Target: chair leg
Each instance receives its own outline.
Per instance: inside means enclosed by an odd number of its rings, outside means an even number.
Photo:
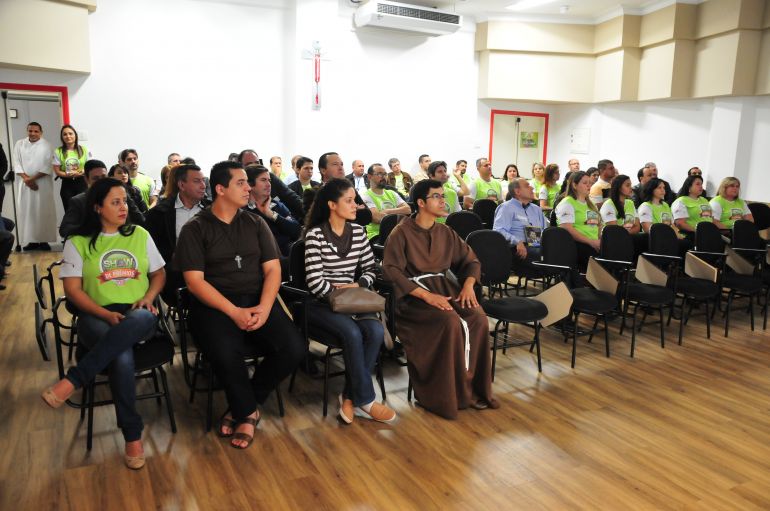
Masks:
[[[379,355],[375,370],[376,370],[376,376],[380,389],[383,402],[387,398],[384,381],[382,354]]]
[[[542,372],[541,349],[539,336],[539,332],[541,327],[539,322],[535,321],[535,330],[534,343],[536,347],[537,354],[537,358],[538,372]]]
[[[770,287],[768,287],[768,290],[765,296],[765,300],[763,310],[763,317],[764,315],[763,324],[763,330],[767,330],[767,326],[768,304],[768,300],[770,300]]]
[[[82,390],[81,404],[80,411],[80,418],[81,422],[85,417],[86,411],[87,405],[86,407],[87,401],[87,386],[84,386]]]
[[[621,324],[619,330],[619,335],[621,335],[622,336],[624,328],[625,328],[626,318],[628,312],[629,304],[627,300],[624,304],[624,305],[623,309],[621,313]]]
[[[155,370],[151,370],[151,376],[153,383],[154,390],[156,394],[160,394],[160,390],[158,382],[158,379]],[[160,397],[156,397],[156,401],[159,406],[163,405]]]
[[[605,313],[603,316],[604,331],[605,337],[605,349],[606,357],[609,359],[610,355],[609,330],[608,329],[607,317]]]
[[[704,304],[705,306],[706,323],[707,335],[707,339],[710,339],[711,317],[710,313],[709,312],[709,300],[705,300]]]
[[[94,396],[95,390],[94,385],[92,382],[88,387],[86,392],[87,398],[88,415],[87,422],[87,449],[89,452],[92,448],[93,438],[93,424],[94,402]]]
[[[213,381],[214,377],[213,368],[209,366],[207,373],[208,379],[207,396],[206,419],[206,432],[210,432],[212,427],[213,415]]]
[[[726,304],[725,317],[725,328],[724,335],[727,339],[729,328],[729,321],[730,309],[733,297],[733,291],[731,290],[728,295]]]
[[[595,332],[599,322],[599,316],[597,315],[596,317],[587,341],[589,343],[591,343]]]
[[[663,306],[659,306],[660,331],[661,347],[661,348],[665,348],[664,329],[664,323]]]
[[[162,367],[158,367],[158,371],[159,373],[165,399],[170,422],[172,434],[177,432],[177,428],[171,400],[171,397],[168,385],[166,373]]]
[[[328,412],[328,387],[329,375],[330,357],[329,355],[332,348],[328,346],[324,358],[324,383],[323,394],[324,392],[323,401],[323,417],[326,417]]]
[[[297,369],[295,369],[292,374],[291,376],[289,385],[288,390],[290,393],[293,392],[294,385],[296,377],[297,371]]]
[[[282,397],[281,389],[280,388],[280,383],[275,389],[275,393],[277,401],[279,411],[279,415],[280,417],[284,417],[285,413],[284,405]]]
[[[571,366],[574,370],[576,359],[576,343],[577,339],[578,321],[579,313],[575,311],[574,317],[573,340],[572,347]]]
[[[753,299],[754,295],[749,295],[749,307],[750,317],[751,331],[754,331],[754,316]]]
[[[684,297],[682,305],[682,310],[680,318],[679,333],[678,344],[682,346],[683,328],[687,318],[687,315],[685,306],[688,298]]]
[[[632,322],[632,335],[631,346],[630,357],[633,358],[634,356],[635,347],[636,327],[636,315],[638,307],[638,304],[635,304],[634,307]]]
[[[492,381],[494,381],[495,377],[496,362],[497,346],[498,326],[500,325],[500,321],[498,321],[493,331],[492,364]]]
[[[412,400],[412,384],[410,376],[408,379],[407,398],[408,402],[411,402]]]

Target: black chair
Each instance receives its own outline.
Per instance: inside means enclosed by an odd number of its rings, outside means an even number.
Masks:
[[[564,229],[557,227],[549,227],[544,230],[541,240],[542,254],[542,262],[534,262],[535,265],[544,267],[558,275],[558,280],[564,282],[568,287],[573,298],[573,302],[567,324],[562,321],[562,332],[565,336],[565,343],[570,329],[572,334],[572,348],[571,367],[575,368],[576,356],[576,343],[578,335],[589,335],[589,342],[597,331],[598,322],[602,318],[605,341],[605,351],[606,357],[610,356],[609,332],[607,322],[608,317],[617,311],[618,305],[616,297],[609,293],[580,285],[580,276],[575,273],[577,266],[577,248],[571,234]],[[595,321],[590,331],[579,331],[578,322],[580,314],[595,316]]]
[[[669,225],[657,223],[651,226],[649,237],[649,251],[642,254],[658,265],[665,267],[672,277],[669,281],[669,286],[677,297],[681,298],[682,302],[680,306],[680,323],[678,344],[682,345],[683,327],[688,321],[694,303],[702,303],[705,307],[705,315],[707,336],[710,340],[711,315],[709,311],[709,306],[712,301],[715,308],[720,289],[716,283],[705,279],[689,277],[682,272],[682,260],[679,254],[679,240],[674,230]],[[674,303],[668,321],[670,322],[676,303]]]
[[[493,229],[494,216],[498,203],[491,199],[478,199],[473,202],[472,211],[478,215],[482,222],[485,229]]]
[[[759,230],[755,224],[746,220],[738,220],[733,224],[732,235],[732,248],[748,260],[755,266],[757,277],[761,279],[765,289],[765,295],[763,329],[767,328],[767,311],[768,297],[770,297],[770,268],[766,263],[766,259],[768,252],[768,242],[759,236]]]
[[[659,313],[661,347],[665,348],[664,320],[663,309],[673,307],[674,297],[673,291],[666,287],[648,284],[636,281],[633,277],[634,244],[630,234],[624,227],[616,225],[606,225],[602,231],[600,257],[595,259],[619,277],[620,283],[618,292],[623,304],[622,318],[619,334],[625,329],[629,306],[633,305],[632,324],[632,332],[630,356],[634,357],[637,327],[636,320],[639,307],[643,307],[644,315],[639,326],[640,331],[649,310],[657,309]]]
[[[755,202],[748,205],[753,217],[755,226],[759,230],[770,228],[770,206],[764,203]]]
[[[58,299],[56,294],[55,285],[54,269],[64,262],[60,260],[52,263],[47,267],[45,275],[41,276],[37,264],[33,264],[33,281],[36,298],[35,315],[38,346],[45,361],[51,360],[48,348],[46,331],[47,325],[53,325],[53,316],[46,318],[41,310],[46,310],[56,304]],[[65,300],[64,305],[72,317],[69,323],[64,323],[59,317],[57,328],[70,331],[69,340],[62,339],[62,343],[67,349],[67,360],[71,362],[76,345],[76,333],[77,310],[71,306],[70,302]],[[64,370],[63,357],[57,359],[57,364],[60,372]]]
[[[480,304],[488,316],[497,321],[492,333],[493,341],[492,377],[494,381],[497,350],[517,346],[530,346],[530,351],[536,347],[538,371],[542,371],[540,339],[539,341],[540,322],[548,313],[546,306],[541,302],[527,298],[517,297],[506,297],[494,299],[480,300]],[[467,242],[481,262],[481,286],[491,287],[504,284],[509,279],[511,268],[511,257],[509,244],[502,234],[492,230],[479,230],[469,234]],[[511,340],[507,331],[510,323],[528,324],[534,327],[534,338],[529,341],[521,341]],[[502,342],[498,347],[498,338],[502,338]]]
[[[166,373],[162,366],[172,361],[174,354],[174,346],[172,340],[166,333],[159,330],[152,338],[134,346],[135,375],[138,381],[151,380],[154,391],[137,394],[136,401],[155,398],[160,406],[162,397],[165,400],[172,432],[176,434],[177,430]],[[95,395],[97,387],[110,387],[106,378],[108,373],[104,372],[84,388],[80,403],[72,399],[67,400],[67,405],[81,410],[81,421],[87,415],[87,450],[92,449],[93,433],[93,419],[94,407],[113,404],[112,399],[96,400]],[[68,346],[63,340],[61,333],[62,326],[60,312],[67,299],[62,297],[55,304],[52,310],[57,360],[63,361],[63,347]],[[84,346],[78,343],[75,352],[75,359],[80,360],[89,351]],[[59,378],[65,378],[65,367],[60,363],[59,370]]]
[[[382,260],[384,253],[384,247],[388,237],[392,230],[402,221],[407,217],[406,215],[394,214],[388,214],[381,218],[379,235],[375,239],[375,243],[372,244],[372,248],[376,259]]]
[[[446,225],[453,229],[464,241],[471,232],[472,232],[484,229],[483,223],[480,217],[476,213],[469,211],[458,211],[449,214],[446,219]]]
[[[330,365],[333,358],[341,356],[343,352],[342,342],[335,332],[326,329],[319,325],[310,325],[308,321],[309,310],[308,305],[310,301],[316,299],[307,289],[305,274],[305,240],[298,240],[291,246],[290,255],[290,280],[282,285],[282,296],[286,297],[288,301],[287,305],[292,314],[293,319],[300,329],[308,345],[311,338],[320,344],[326,347],[322,360],[324,365],[323,412],[325,418],[328,413],[328,386],[330,377],[345,376],[345,370],[330,372]],[[382,369],[381,358],[378,358],[376,369],[376,377],[379,384],[383,400],[386,394]],[[293,390],[296,374],[296,370],[291,379],[289,386],[289,393]]]
[[[705,260],[719,269],[719,279],[718,284],[721,289],[727,289],[727,294],[725,308],[725,337],[728,337],[729,329],[730,310],[734,299],[739,298],[749,298],[750,328],[754,332],[754,297],[760,297],[764,286],[761,279],[753,275],[745,275],[737,273],[726,266],[725,248],[726,244],[717,226],[710,222],[701,222],[696,226],[695,239],[695,248],[692,252]],[[765,304],[765,315],[767,310],[767,304]]]
[[[179,329],[179,342],[185,380],[190,390],[189,402],[193,404],[196,392],[205,392],[207,400],[206,405],[205,427],[206,433],[211,430],[213,418],[213,394],[215,390],[221,390],[212,367],[202,351],[191,349],[188,337],[188,323],[191,305],[194,298],[187,288],[180,288],[177,293],[177,310]],[[250,343],[246,343],[244,358],[248,366],[256,366],[259,359],[265,355],[259,346]],[[280,387],[276,387],[276,396],[280,417],[284,416],[284,407]],[[200,387],[198,379],[202,376],[206,382]]]

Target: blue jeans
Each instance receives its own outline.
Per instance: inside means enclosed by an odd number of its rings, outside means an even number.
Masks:
[[[90,383],[101,372],[107,368],[111,391],[116,410],[117,424],[121,429],[126,443],[140,439],[143,426],[142,420],[135,407],[136,395],[135,369],[133,349],[134,345],[144,340],[151,338],[155,331],[157,319],[152,313],[145,309],[130,310],[131,304],[113,304],[105,307],[110,311],[123,313],[126,317],[115,326],[111,326],[105,321],[95,316],[83,313],[79,314],[77,325],[79,340],[89,351],[76,365],[68,370],[66,377],[78,389]]]
[[[317,326],[334,333],[339,337],[343,345],[343,355],[345,366],[345,388],[342,395],[352,400],[355,406],[362,406],[373,402],[376,396],[371,375],[375,367],[380,350],[384,340],[384,330],[380,321],[376,319],[355,320],[347,315],[332,312],[328,305],[318,302],[311,302],[309,306],[308,321],[309,325]]]

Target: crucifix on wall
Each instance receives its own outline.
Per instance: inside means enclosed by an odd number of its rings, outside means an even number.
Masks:
[[[314,40],[312,43],[312,50],[304,49],[302,55],[303,59],[313,60],[313,69],[314,67],[311,102],[313,110],[321,110],[321,61],[324,60],[328,61],[329,60],[321,50],[321,46],[320,41]]]

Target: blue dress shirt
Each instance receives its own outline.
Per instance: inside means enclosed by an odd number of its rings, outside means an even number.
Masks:
[[[518,199],[511,199],[497,206],[495,213],[493,228],[495,231],[499,232],[513,245],[517,245],[519,242],[526,241],[525,227],[528,226],[538,227],[544,230],[547,226],[546,221],[543,213],[540,207],[532,202],[530,202],[524,207]]]

